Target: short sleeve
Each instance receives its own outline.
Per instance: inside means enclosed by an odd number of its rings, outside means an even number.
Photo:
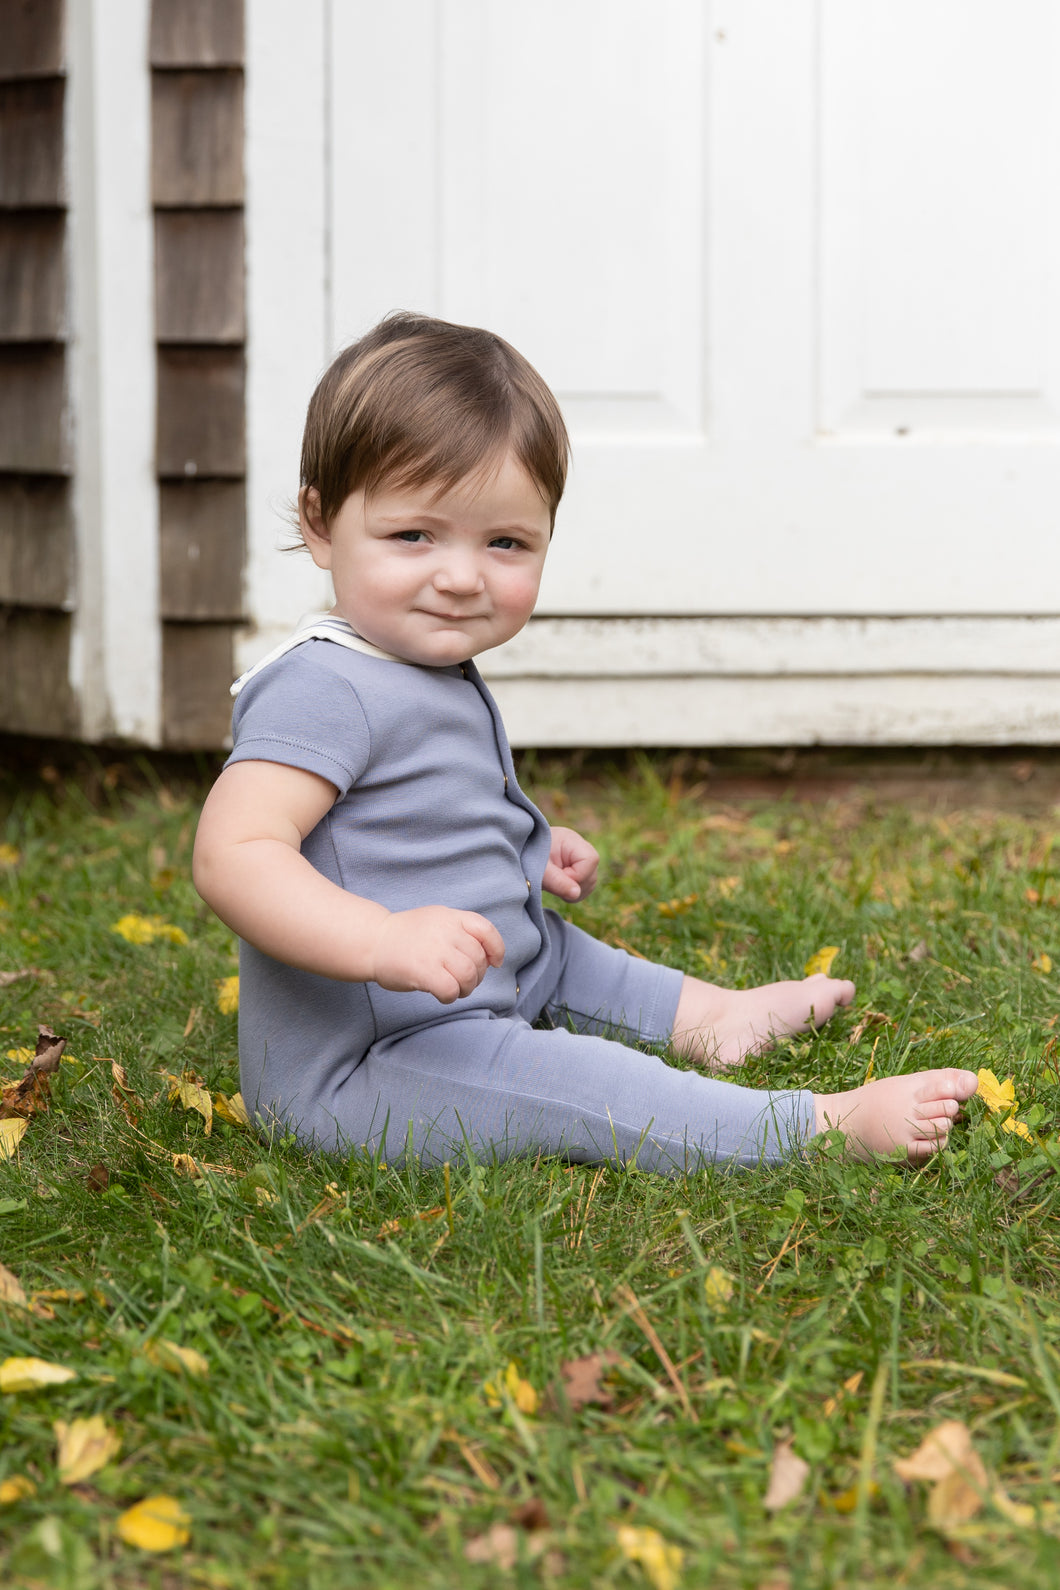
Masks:
[[[368,723],[353,684],[330,668],[315,661],[301,647],[274,662],[246,683],[237,699],[233,715],[233,749],[224,766],[246,760],[277,762],[317,774],[335,785],[343,796],[364,772],[371,751]]]

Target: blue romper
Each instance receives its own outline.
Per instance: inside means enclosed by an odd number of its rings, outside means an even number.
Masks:
[[[519,788],[499,712],[473,663],[439,669],[405,663],[365,647],[339,619],[324,625],[341,640],[308,638],[246,676],[234,712],[232,761],[275,761],[317,774],[335,785],[339,798],[301,846],[311,864],[338,886],[397,911],[435,903],[479,913],[493,922],[505,943],[505,958],[470,995],[446,1006],[427,993],[388,991],[373,983],[342,982],[293,968],[240,943],[240,1083],[248,1108],[291,1127],[307,1145],[340,1150],[363,1145],[393,1162],[409,1151],[434,1164],[471,1152],[497,1158],[530,1153],[561,1154],[577,1162],[613,1161],[671,1173],[708,1160],[748,1164],[781,1161],[813,1130],[811,1094],[752,1090],[676,1068],[630,1044],[666,1042],[672,1031],[683,975],[604,945],[541,906],[541,882],[550,847],[549,825]]]

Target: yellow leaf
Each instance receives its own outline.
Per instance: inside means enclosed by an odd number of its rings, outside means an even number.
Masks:
[[[239,1006],[239,975],[233,975],[220,980],[217,985],[218,991],[217,1005],[220,1012],[227,1015],[237,1013]]]
[[[768,1487],[763,1500],[764,1507],[770,1511],[778,1511],[794,1500],[801,1494],[810,1473],[809,1465],[794,1453],[792,1437],[776,1443]]]
[[[12,844],[5,842],[0,844],[0,866],[15,867],[21,859],[21,855],[18,849]]]
[[[121,1514],[117,1521],[117,1532],[125,1542],[147,1551],[164,1552],[185,1544],[190,1536],[190,1518],[175,1498],[163,1495],[147,1497]]]
[[[188,936],[181,928],[165,922],[158,916],[147,917],[134,913],[123,916],[117,923],[112,925],[111,931],[133,944],[148,944],[160,939],[179,945],[188,944]]]
[[[202,1172],[191,1155],[180,1153],[173,1153],[172,1158],[173,1168],[180,1174],[186,1175],[193,1179],[201,1176]]]
[[[214,1111],[226,1123],[250,1130],[252,1125],[241,1094],[238,1092],[230,1097],[218,1092],[213,1098]]]
[[[826,975],[830,972],[833,963],[839,953],[839,946],[824,946],[815,952],[805,963],[804,972],[807,977],[821,972]]]
[[[0,1161],[8,1160],[13,1157],[15,1149],[27,1129],[28,1121],[22,1117],[13,1117],[0,1120]]]
[[[1011,1133],[1015,1133],[1024,1139],[1033,1142],[1034,1138],[1032,1133],[1026,1123],[1011,1116],[1002,1121],[1002,1130]]]
[[[537,1392],[529,1382],[520,1377],[517,1365],[511,1360],[499,1382],[486,1382],[483,1389],[488,1403],[494,1407],[500,1406],[507,1396],[520,1412],[531,1415],[537,1412],[540,1400]]]
[[[1053,970],[1053,963],[1049,954],[1043,951],[1035,958],[1031,962],[1033,969],[1043,975],[1048,975]]]
[[[733,1282],[728,1273],[720,1267],[711,1266],[704,1279],[704,1287],[708,1308],[717,1313],[726,1307],[733,1295]]]
[[[6,1051],[6,1058],[24,1065],[32,1061],[35,1056],[35,1052],[33,1048],[26,1046],[20,1046]]]
[[[95,1415],[88,1418],[75,1419],[69,1424],[62,1420],[54,1422],[53,1427],[58,1445],[57,1465],[61,1482],[68,1485],[81,1483],[106,1465],[121,1449],[121,1437],[117,1432],[108,1427],[102,1415]]]
[[[2,1264],[0,1264],[0,1303],[5,1303],[10,1306],[24,1309],[29,1308],[25,1292],[16,1276]]]
[[[199,1112],[205,1119],[205,1135],[211,1135],[213,1119],[213,1104],[209,1091],[187,1076],[177,1077],[166,1073],[169,1084],[169,1101],[178,1100],[185,1109]]]
[[[16,1474],[0,1483],[0,1506],[11,1505],[21,1499],[34,1495],[36,1491],[35,1483],[26,1475]]]
[[[672,919],[689,912],[697,902],[699,897],[695,892],[684,897],[675,898],[667,902],[658,902],[657,909],[661,916]]]
[[[0,1392],[7,1393],[33,1390],[51,1385],[64,1383],[77,1378],[76,1372],[61,1365],[50,1363],[35,1357],[9,1357],[0,1364]]]
[[[172,1371],[183,1370],[195,1378],[205,1378],[209,1373],[209,1364],[203,1355],[194,1349],[181,1346],[169,1340],[156,1338],[144,1344],[142,1350],[145,1356],[159,1367]]]
[[[621,1525],[616,1532],[620,1550],[628,1560],[639,1563],[655,1590],[674,1590],[684,1558],[682,1549],[667,1542],[658,1530],[650,1526]]]
[[[1011,1076],[1004,1083],[1000,1082],[992,1070],[981,1068],[978,1072],[978,1085],[976,1093],[984,1102],[992,1113],[1015,1111],[1019,1107],[1014,1092],[1014,1080]]]

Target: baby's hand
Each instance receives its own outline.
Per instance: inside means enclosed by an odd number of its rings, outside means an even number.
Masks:
[[[551,829],[552,837],[550,857],[543,876],[543,888],[550,893],[570,902],[576,902],[587,897],[596,885],[599,857],[594,847],[580,835],[570,829],[560,827]]]
[[[495,926],[480,914],[438,906],[431,906],[393,913],[384,920],[376,938],[372,980],[391,991],[420,991],[429,993],[446,1005],[472,992],[481,982],[490,966],[500,967],[504,957],[504,943]]]

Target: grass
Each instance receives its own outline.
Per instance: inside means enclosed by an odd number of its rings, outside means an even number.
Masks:
[[[0,1070],[12,1081],[42,1021],[68,1042],[48,1111],[35,1114],[13,1158],[0,1165],[0,1255],[37,1310],[0,1305],[0,1358],[35,1356],[77,1371],[67,1384],[0,1397],[0,1482],[24,1475],[35,1489],[0,1508],[0,1581],[26,1587],[495,1585],[798,1587],[854,1584],[1060,1586],[1060,1191],[1055,1054],[1059,958],[1054,817],[981,806],[973,789],[946,803],[889,800],[869,781],[811,801],[690,786],[673,764],[642,762],[583,780],[556,761],[530,764],[528,782],[552,817],[590,830],[606,861],[605,881],[576,916],[591,930],[683,968],[742,985],[792,974],[823,944],[840,946],[835,970],[859,983],[855,1011],[747,1066],[749,1082],[849,1087],[866,1075],[954,1063],[1012,1076],[1032,1138],[1005,1133],[976,1099],[946,1153],[924,1171],[852,1164],[831,1139],[783,1169],[673,1180],[551,1161],[396,1169],[363,1159],[307,1158],[289,1141],[268,1142],[170,1101],[164,1074],[195,1073],[213,1094],[237,1091],[236,1020],[218,1010],[217,983],[235,970],[232,938],[194,896],[187,869],[200,790],[147,769],[7,782],[0,838],[17,853],[0,872],[0,970],[36,969],[0,990]],[[964,1525],[934,1526],[925,1483],[902,1484],[891,1467],[944,1419],[966,1423],[995,1493]],[[59,1481],[53,1423],[98,1414],[121,1435],[121,1453],[80,1485]],[[157,1493],[175,1497],[191,1520],[188,1544],[168,1553],[143,1552],[118,1537],[119,1515]],[[790,1438],[811,1472],[796,1500],[774,1512],[763,1506],[775,1453]],[[189,942],[126,943],[112,925],[131,912],[181,927]],[[597,1397],[564,1396],[564,1366],[603,1353]],[[154,1344],[168,1340],[206,1357],[207,1377],[183,1371]],[[124,1067],[135,1102],[115,1097],[111,1059]]]

